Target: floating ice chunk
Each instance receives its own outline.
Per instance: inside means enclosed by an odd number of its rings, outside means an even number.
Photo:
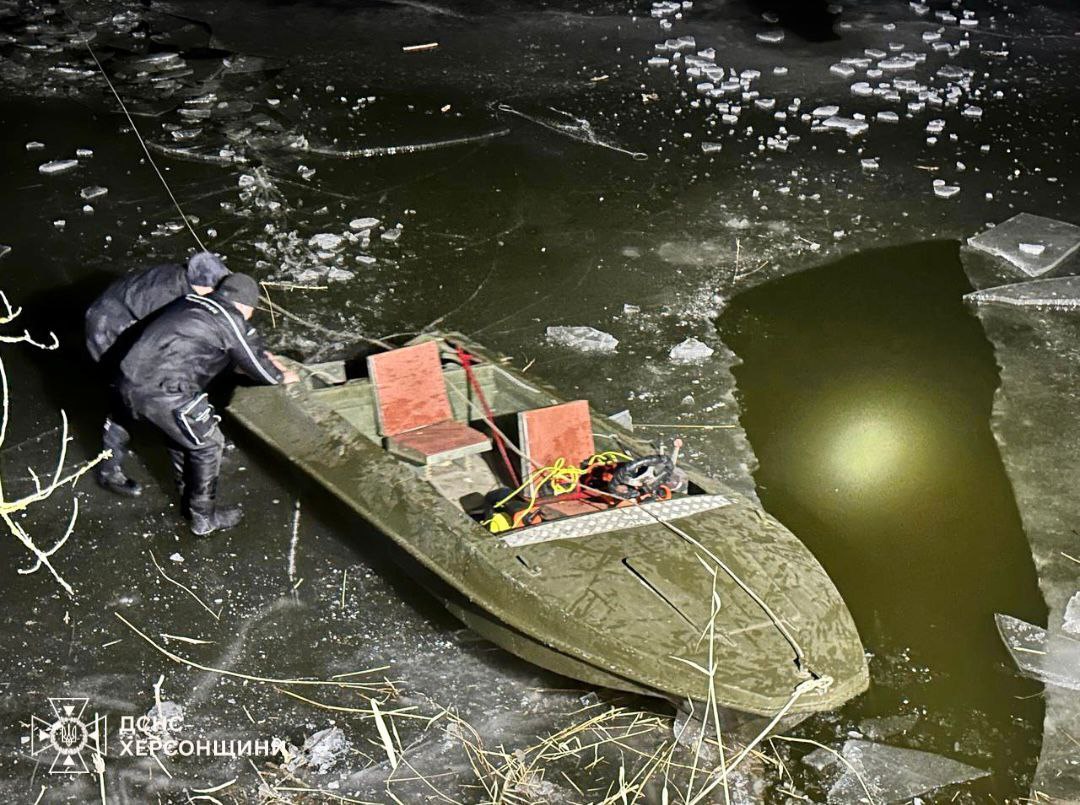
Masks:
[[[372,217],[364,217],[351,220],[349,223],[349,227],[354,231],[370,230],[380,223],[379,219]]]
[[[879,60],[885,58],[887,55],[886,51],[878,49],[873,48],[869,48],[864,50],[864,54],[869,58]]]
[[[874,90],[868,82],[857,82],[851,85],[851,90],[852,94],[858,97],[869,97],[874,94]]]
[[[324,251],[332,251],[338,249],[341,245],[343,240],[341,236],[331,233],[320,233],[311,237],[308,242],[309,246]]]
[[[948,185],[943,182],[939,185],[936,181],[933,187],[934,192],[937,197],[947,199],[956,196],[960,191],[960,187],[955,185]]]
[[[899,116],[896,112],[885,110],[877,112],[876,119],[878,122],[889,123],[899,123]]]
[[[913,714],[874,717],[861,720],[858,724],[859,730],[870,740],[877,741],[898,734],[903,734],[913,727],[918,720],[918,716]]]
[[[860,163],[863,170],[870,172],[875,171],[879,169],[879,163],[878,158],[874,157],[875,158],[867,158],[861,159]]]
[[[147,711],[146,716],[147,721],[150,725],[150,732],[158,734],[165,734],[182,731],[185,714],[184,706],[170,700],[166,700],[157,703]],[[179,554],[175,553],[169,558],[174,561]],[[181,556],[180,561],[184,561]]]
[[[850,118],[834,116],[826,119],[822,124],[824,128],[832,130],[841,130],[850,136],[856,136],[863,133],[869,129],[869,124],[864,120],[858,120]]]
[[[1046,248],[1045,244],[1026,243],[1022,242],[1019,245],[1019,250],[1024,254],[1037,257],[1042,255]]]
[[[939,134],[945,129],[945,121],[942,119],[935,119],[930,121],[929,121],[926,127],[926,133]]]
[[[666,40],[665,45],[668,50],[673,52],[690,51],[696,50],[696,39],[692,36],[685,36],[675,39]]]
[[[549,326],[546,330],[547,338],[555,344],[585,352],[610,353],[615,352],[619,342],[614,336],[589,326]]]
[[[703,362],[711,356],[715,350],[694,337],[689,337],[671,349],[668,356],[672,362],[680,364],[695,364]]]
[[[814,109],[811,113],[812,117],[817,118],[828,118],[837,115],[839,111],[839,106],[831,105],[826,105],[824,106],[820,106]]]
[[[941,33],[937,31],[924,31],[922,34],[923,41],[928,43],[936,41],[941,38]]]
[[[773,74],[780,76],[788,74],[788,68],[785,66],[775,66],[773,69]]]
[[[647,61],[647,65],[651,67],[665,67],[669,65],[671,61],[667,58],[662,56],[652,56]]]
[[[1026,213],[1021,213],[996,226],[969,238],[967,245],[1007,261],[1029,277],[1039,277],[1057,268],[1080,251],[1080,227],[1069,223]],[[1026,253],[1019,248],[1020,243],[1032,243],[1045,244],[1045,251],[1038,256]]]
[[[681,5],[677,2],[670,0],[663,0],[663,2],[658,2],[653,4],[650,10],[650,15],[655,18],[659,18],[676,14],[681,10]]]
[[[938,69],[936,75],[947,80],[958,80],[968,78],[973,74],[972,70],[963,68],[955,65],[945,65]]]
[[[909,54],[903,54],[883,59],[878,62],[878,67],[883,70],[890,71],[906,71],[915,68],[919,61],[913,56]]]
[[[828,805],[853,805],[866,802],[867,789],[873,802],[887,802],[906,801],[925,793],[947,786],[988,776],[989,772],[935,754],[860,740],[847,740],[841,751],[843,762],[832,753],[823,749],[818,749],[806,756],[803,762],[817,768],[842,768],[843,772],[829,790],[827,798]]]
[[[76,151],[76,157],[80,159],[93,157],[94,152],[93,149],[87,148],[77,148]]]
[[[332,267],[327,274],[327,279],[331,281],[345,281],[353,279],[356,275],[351,271],[335,267]]]
[[[966,106],[961,113],[965,117],[972,119],[979,119],[982,117],[983,111],[979,106]]]
[[[78,160],[72,159],[56,160],[41,164],[38,168],[39,173],[46,175],[55,175],[70,171],[79,166]]]
[[[398,226],[387,230],[381,233],[380,238],[386,242],[393,243],[400,239],[402,232],[400,225]]]
[[[25,144],[25,149],[28,151],[40,150],[44,148],[45,144],[39,141],[30,141]]]
[[[848,64],[842,63],[835,63],[829,67],[831,73],[845,78],[849,78],[854,75],[856,71],[854,67]]]
[[[996,614],[995,619],[1000,635],[1020,671],[1025,675],[1045,683],[1080,692],[1080,641],[1065,634],[1050,635],[1045,629],[1007,615]]]
[[[0,258],[2,258],[12,251],[12,247],[8,245],[4,244],[0,244]]]
[[[52,222],[55,228],[59,230],[65,229],[66,225],[66,219],[57,219]]]
[[[760,32],[755,35],[758,41],[769,44],[778,44],[784,41],[785,35],[784,30],[769,30],[771,31]]]
[[[915,14],[919,16],[924,16],[930,13],[930,7],[920,2],[909,2],[910,7]]]
[[[766,11],[761,14],[763,20],[768,23],[773,24],[778,23],[780,19],[779,15],[774,12]]]
[[[305,738],[303,746],[299,748],[292,747],[292,758],[285,766],[292,773],[305,767],[321,774],[328,772],[350,751],[350,745],[342,730],[335,726],[315,733]]]
[[[82,199],[88,201],[106,195],[108,191],[107,187],[97,186],[88,186],[90,187],[85,187],[80,190],[80,195]]]
[[[1080,636],[1080,592],[1077,592],[1071,597],[1066,606],[1063,617],[1062,629],[1067,633],[1074,635]]]
[[[710,154],[720,152],[722,149],[722,145],[720,142],[706,141],[702,141],[700,145],[703,153]]]

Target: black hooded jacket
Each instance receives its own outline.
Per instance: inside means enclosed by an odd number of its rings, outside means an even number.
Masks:
[[[112,283],[90,307],[86,314],[86,342],[88,350],[95,361],[100,361],[107,351],[113,346],[123,333],[137,323],[169,304],[192,292],[187,276],[186,266],[178,264],[163,264],[139,271],[130,272]]]
[[[282,373],[268,360],[262,340],[234,306],[214,293],[206,297],[191,293],[167,306],[147,325],[120,364],[119,386],[126,397],[138,400],[172,397],[190,398],[204,391],[215,377],[230,367],[235,367],[257,382],[268,385],[281,383]]]

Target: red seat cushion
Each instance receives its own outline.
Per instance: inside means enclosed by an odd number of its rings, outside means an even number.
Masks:
[[[441,366],[438,344],[433,340],[372,355],[367,358],[370,377],[375,393],[378,422],[382,435],[391,436],[451,419],[453,415]]]
[[[403,457],[424,464],[451,460],[490,449],[490,440],[482,433],[462,423],[452,420],[448,420],[388,437],[387,446],[390,451]]]

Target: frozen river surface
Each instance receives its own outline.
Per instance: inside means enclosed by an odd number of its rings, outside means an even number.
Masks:
[[[770,353],[744,307],[738,337],[724,343],[715,324],[734,295],[766,281],[856,254],[864,257],[806,286],[840,353],[868,354],[837,294],[865,268],[867,303],[885,305],[876,336],[918,328],[947,342],[923,346],[973,379],[952,398],[949,424],[971,429],[978,452],[961,462],[996,507],[1000,555],[1015,557],[1021,536],[986,431],[994,362],[957,300],[965,289],[951,245],[878,258],[877,247],[960,239],[1022,210],[1067,220],[1075,212],[1078,18],[1071,4],[869,2],[845,5],[750,2],[659,3],[305,2],[44,3],[0,0],[0,266],[3,290],[26,310],[19,324],[61,337],[56,352],[5,344],[12,414],[2,455],[6,488],[25,491],[54,461],[61,407],[70,415],[73,462],[95,454],[104,395],[79,346],[82,309],[111,277],[128,268],[185,254],[193,244],[83,44],[89,38],[201,240],[265,282],[272,298],[310,323],[262,319],[276,348],[303,359],[354,351],[356,336],[416,332],[434,323],[466,332],[548,381],[611,412],[626,408],[660,439],[682,434],[693,457],[737,489],[760,497],[821,556],[845,593],[872,657],[872,691],[850,709],[791,734],[825,743],[874,776],[896,759],[865,752],[863,739],[934,753],[992,773],[939,791],[941,801],[978,802],[1027,794],[1042,729],[1038,687],[1021,681],[979,617],[993,604],[1037,622],[1040,604],[1026,557],[1011,577],[973,542],[919,560],[957,563],[957,596],[987,596],[947,623],[945,583],[915,596],[899,582],[874,589],[858,571],[881,569],[883,545],[902,543],[903,512],[860,508],[853,519],[764,454],[760,473],[752,448],[782,447],[797,422],[770,436],[761,383],[743,389],[748,441],[736,402],[732,344],[747,352],[747,382],[775,355],[794,366],[805,354]],[[288,769],[280,759],[109,758],[104,781],[109,802],[266,801],[461,801],[638,802],[687,801],[704,783],[686,746],[672,749],[669,709],[585,689],[514,660],[467,633],[399,568],[381,537],[359,526],[256,446],[231,431],[224,495],[245,503],[245,526],[209,541],[190,538],[171,500],[164,458],[148,443],[136,472],[151,487],[140,500],[122,503],[81,482],[77,531],[50,560],[75,594],[39,570],[14,538],[3,542],[1,789],[6,800],[84,803],[101,796],[96,775],[57,776],[24,739],[32,716],[48,716],[48,697],[84,697],[113,724],[167,701],[181,705],[185,738],[284,740],[295,746],[328,727],[327,753],[306,752]],[[733,786],[730,797],[841,799],[852,780],[800,760],[813,746],[776,740]],[[70,501],[62,495],[21,520],[45,547],[62,534]],[[546,336],[556,326],[591,326],[618,339],[615,352],[582,352]],[[783,338],[819,320],[780,290],[763,300]],[[671,361],[671,350],[691,337],[714,350],[700,362]],[[921,449],[944,456],[960,442],[941,424]],[[927,522],[932,531],[977,508],[978,493]],[[280,680],[336,677],[372,687],[291,687]],[[937,331],[896,311],[940,305]],[[897,362],[909,391],[923,369]],[[784,499],[783,486],[808,495],[801,510]],[[970,777],[937,764],[938,782]],[[859,541],[860,521],[885,542]],[[374,718],[371,698],[392,715]]]

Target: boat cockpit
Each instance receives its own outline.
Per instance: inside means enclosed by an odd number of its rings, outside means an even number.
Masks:
[[[603,418],[592,413],[586,400],[563,402],[494,363],[444,339],[432,339],[367,356],[365,376],[350,378],[342,362],[308,367],[305,380],[312,394],[357,430],[399,460],[412,466],[442,495],[492,533],[515,531],[566,518],[707,494],[678,464],[679,440],[670,452],[646,453],[640,443]]]

